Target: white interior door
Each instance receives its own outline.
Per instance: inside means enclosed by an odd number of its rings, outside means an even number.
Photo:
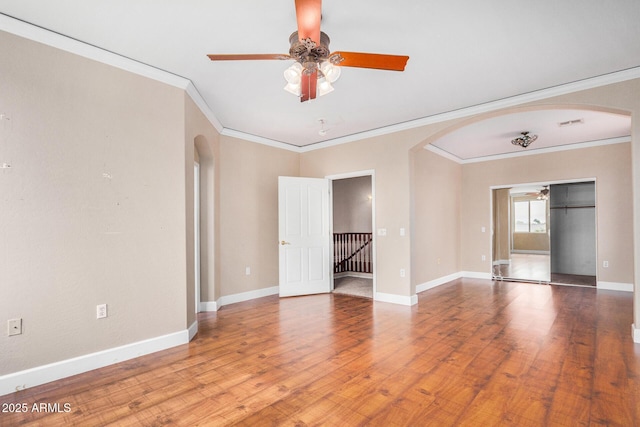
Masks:
[[[279,177],[279,293],[281,297],[322,293],[327,293],[331,291],[332,243],[330,231],[329,179],[289,177]]]

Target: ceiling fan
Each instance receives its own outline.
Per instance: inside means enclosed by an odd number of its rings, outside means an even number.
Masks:
[[[213,61],[236,60],[292,60],[297,61],[285,71],[285,78],[288,83],[284,89],[300,97],[301,103],[333,91],[331,84],[340,76],[340,66],[397,71],[404,71],[409,56],[353,52],[329,52],[329,45],[330,39],[325,33],[320,31],[322,0],[295,0],[297,24],[297,30],[289,37],[290,47],[289,54],[209,54],[208,57]]]
[[[549,185],[544,185],[542,189],[538,192],[530,192],[525,194],[528,196],[536,197],[538,201],[539,200],[548,200],[549,198],[550,188],[549,190]]]

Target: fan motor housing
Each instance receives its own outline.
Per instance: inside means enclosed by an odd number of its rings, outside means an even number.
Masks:
[[[329,58],[330,52],[329,47],[330,39],[326,33],[322,32],[320,34],[320,45],[309,38],[301,40],[300,41],[297,30],[291,34],[289,39],[290,45],[289,55],[304,66],[307,67],[307,65],[313,66]]]

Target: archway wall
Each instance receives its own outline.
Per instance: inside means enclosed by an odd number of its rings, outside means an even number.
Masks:
[[[217,131],[191,98],[185,92],[185,206],[186,230],[185,234],[186,280],[186,327],[193,325],[196,320],[195,298],[194,249],[194,180],[193,169],[194,159],[198,159],[200,166],[200,265],[201,301],[215,301],[219,276],[218,268],[219,258],[217,247],[219,239],[219,208],[218,191],[219,181],[218,177],[219,163],[219,135]]]
[[[460,164],[444,159],[438,162],[451,162],[447,167],[454,170],[458,167],[461,175],[460,191],[458,271],[463,272],[485,274],[490,273],[490,186],[507,184],[588,178],[596,178],[598,195],[598,239],[599,281],[637,285],[640,280],[640,264],[634,254],[640,253],[640,165],[640,147],[640,122],[636,119],[640,113],[640,80],[635,79],[527,103],[519,106],[439,123],[437,130],[424,132],[429,136],[412,148],[412,204],[414,208],[434,202],[437,198],[433,191],[421,191],[424,180],[440,181],[430,155],[423,153],[423,147],[452,130],[483,119],[526,109],[555,108],[580,108],[630,114],[632,118],[631,143],[626,143],[477,163]],[[436,219],[434,210],[415,209],[411,212],[415,222],[412,238],[413,265],[423,264],[423,268],[413,267],[413,286],[440,277],[433,264],[433,259],[423,259],[420,254],[433,252],[437,244],[426,235],[416,233]],[[635,292],[634,323],[640,325],[640,294]],[[457,184],[450,179],[445,181],[444,191],[454,191]],[[610,261],[607,270],[602,267],[602,260]],[[447,227],[453,235],[456,230],[456,224]]]

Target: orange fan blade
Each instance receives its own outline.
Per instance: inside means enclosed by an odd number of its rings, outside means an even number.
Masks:
[[[320,46],[320,34],[321,12],[322,3],[321,0],[295,0],[298,34],[300,40],[307,38],[310,38]]]
[[[349,52],[333,52],[332,55],[339,54],[344,60],[336,65],[341,66],[376,69],[398,71],[404,71],[407,62],[409,58],[408,56],[391,55],[367,53]]]
[[[290,55],[280,54],[223,54],[219,55],[213,54],[209,54],[208,57],[213,61],[236,60],[284,60],[291,59]]]
[[[311,73],[303,73],[301,77],[301,102],[316,98],[317,86],[317,71],[315,70]]]

